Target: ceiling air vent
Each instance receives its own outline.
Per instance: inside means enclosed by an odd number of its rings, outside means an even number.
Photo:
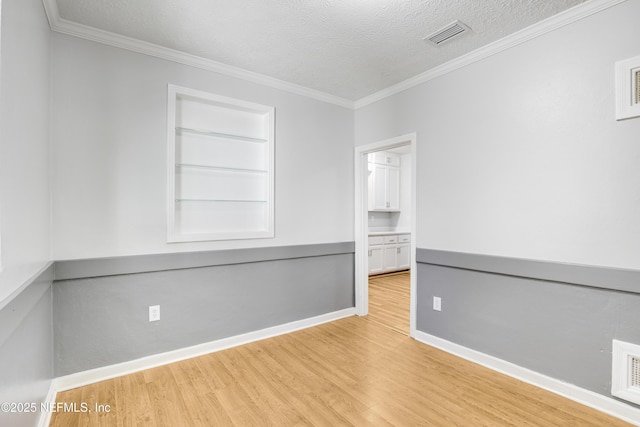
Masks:
[[[461,22],[457,20],[452,23],[439,30],[428,36],[423,39],[424,41],[432,43],[438,46],[451,39],[469,31],[470,31],[470,28]]]

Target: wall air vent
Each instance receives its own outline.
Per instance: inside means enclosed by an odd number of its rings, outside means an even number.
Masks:
[[[457,20],[452,23],[423,38],[424,41],[434,44],[438,46],[448,41],[465,33],[470,31],[470,28],[461,22]]]
[[[640,405],[640,345],[632,344],[615,340],[613,340],[613,350],[612,389],[611,391],[612,395]]]
[[[616,120],[622,120],[636,117],[640,117],[640,56],[616,62]]]
[[[631,363],[630,374],[630,386],[635,388],[640,389],[640,357],[632,357],[630,363]]]
[[[636,92],[636,98],[634,103],[636,104],[640,104],[640,69],[633,70],[633,72],[637,74],[634,75],[636,76],[635,80]]]

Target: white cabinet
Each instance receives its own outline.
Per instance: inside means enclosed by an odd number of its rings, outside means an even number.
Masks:
[[[387,206],[387,167],[382,165],[370,164],[369,169],[370,173],[369,178],[369,211],[378,210],[386,210]]]
[[[369,248],[369,274],[378,274],[384,272],[383,261],[383,246],[373,246]]]
[[[387,205],[387,209],[396,211],[400,211],[400,169],[397,167],[387,167],[386,186],[387,193],[386,199]]]
[[[410,268],[410,234],[391,235],[373,236],[369,236],[369,249],[368,253],[369,259],[369,275],[406,270]]]
[[[410,251],[411,251],[410,238],[410,234],[402,234],[398,235],[397,256],[397,268],[400,270],[409,269],[411,264]]]
[[[377,164],[400,167],[400,158],[397,154],[383,151],[378,151],[380,152],[376,152],[368,154],[368,162]]]
[[[383,272],[388,272],[396,270],[397,262],[397,247],[395,246],[385,245],[383,251]]]
[[[397,266],[399,270],[410,269],[410,244],[404,244],[402,245],[398,245],[397,250]]]
[[[369,247],[368,252],[368,264],[369,274],[378,274],[384,272],[383,263],[383,250],[384,236],[370,236],[368,240]]]
[[[368,210],[373,211],[381,211],[396,212],[400,210],[400,160],[398,156],[392,153],[378,152],[369,154],[369,178],[368,182],[369,192],[369,203]]]

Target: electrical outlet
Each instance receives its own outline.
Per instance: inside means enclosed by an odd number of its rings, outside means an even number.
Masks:
[[[149,306],[149,322],[158,321],[160,320],[160,307],[159,305],[155,305],[153,306]]]
[[[441,311],[441,298],[439,297],[434,296],[433,299],[433,310],[437,311]]]

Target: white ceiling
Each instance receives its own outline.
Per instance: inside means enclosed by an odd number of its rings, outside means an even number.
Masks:
[[[586,0],[186,0],[57,0],[59,17],[64,20],[144,41],[250,71],[353,101],[363,98],[431,69],[581,3]],[[439,47],[425,42],[421,39],[455,20],[460,20],[473,30]]]

